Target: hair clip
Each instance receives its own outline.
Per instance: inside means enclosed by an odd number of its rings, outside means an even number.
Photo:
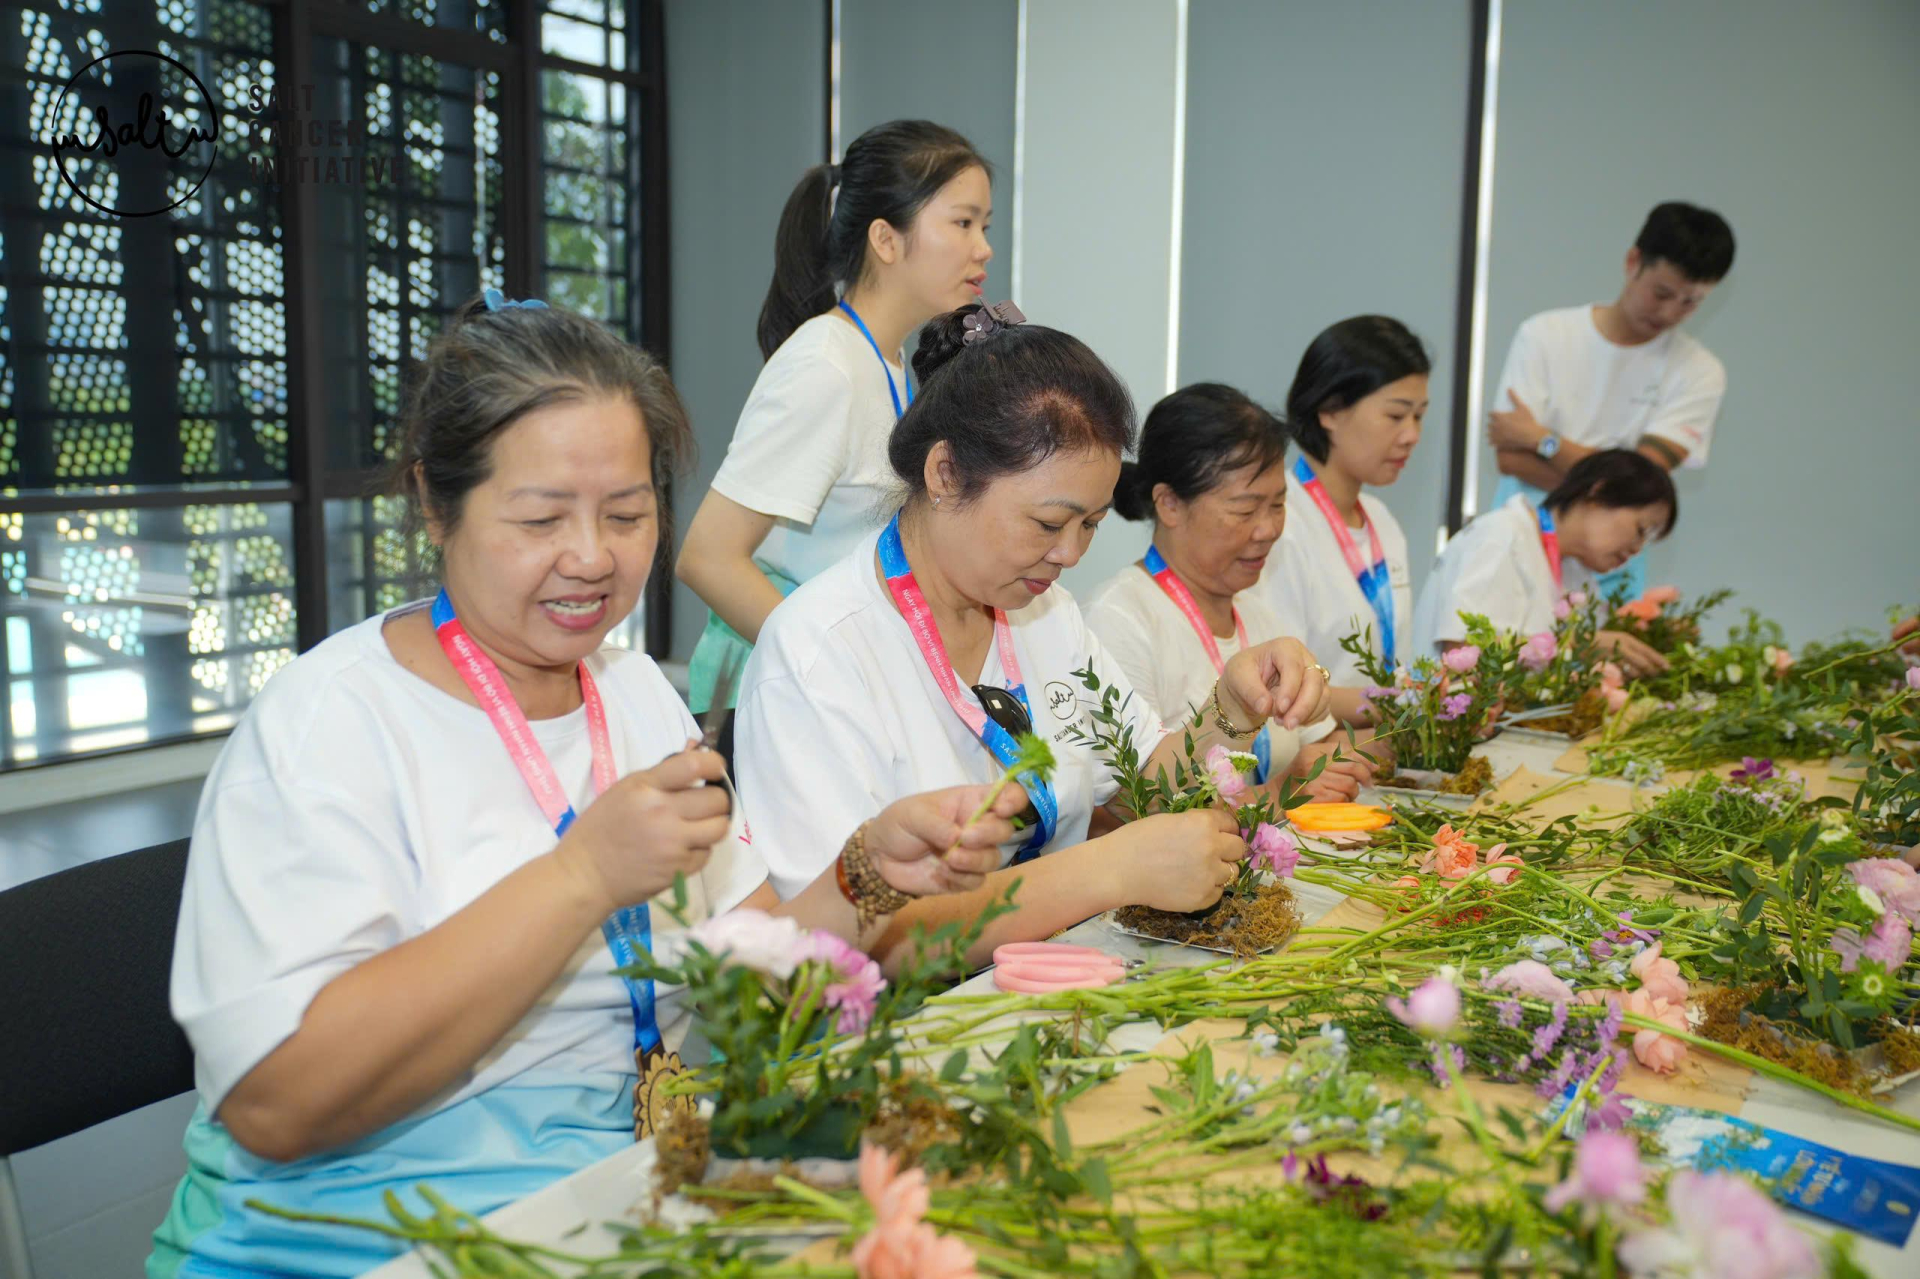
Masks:
[[[963,344],[971,344],[989,337],[1005,328],[1025,323],[1027,318],[1011,300],[983,305],[981,309],[963,318]]]
[[[547,303],[538,299],[507,300],[499,289],[490,287],[483,291],[483,299],[488,310],[495,312],[511,308],[547,309]]]

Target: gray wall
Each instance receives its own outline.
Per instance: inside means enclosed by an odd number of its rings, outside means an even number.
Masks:
[[[1425,339],[1436,363],[1423,439],[1398,483],[1381,493],[1406,531],[1416,586],[1425,577],[1444,518],[1455,297],[1471,32],[1467,0],[1415,5],[1399,0],[1352,0],[1340,5],[1271,4],[1261,0],[1199,0],[1191,22],[1180,382],[1227,381],[1279,411],[1301,355],[1315,334],[1337,320],[1365,312],[1395,315]]]
[[[683,533],[723,458],[741,408],[762,363],[754,337],[755,322],[771,276],[774,232],[783,203],[805,168],[825,159],[825,24],[821,4],[779,0],[666,0],[665,22],[668,66],[672,374],[689,408],[699,449],[698,469],[676,493],[679,529]],[[688,589],[674,583],[672,656],[688,658],[707,617],[707,609]]]
[[[1722,211],[1739,240],[1734,270],[1688,326],[1726,365],[1730,384],[1707,469],[1680,475],[1682,518],[1673,540],[1652,550],[1651,581],[1676,583],[1690,594],[1723,585],[1737,589],[1736,601],[1782,621],[1796,643],[1876,621],[1885,605],[1914,598],[1917,574],[1901,553],[1913,544],[1913,491],[1920,455],[1911,384],[1920,262],[1912,241],[1920,193],[1920,7],[1907,0],[1854,0],[1832,5],[1750,0],[1737,5],[1638,0],[1593,5],[1507,0],[1501,72],[1486,392],[1491,393],[1516,324],[1538,309],[1612,299],[1620,285],[1620,262],[1648,208],[1663,199],[1687,199]],[[1482,449],[1483,492],[1490,496],[1495,477]]]
[[[994,210],[988,239],[996,255],[988,267],[987,296],[996,300],[1009,295],[1012,276],[1012,214],[1014,187],[1016,0],[843,0],[841,23],[841,143],[843,147],[870,126],[900,118],[927,118],[961,131],[994,164]]]

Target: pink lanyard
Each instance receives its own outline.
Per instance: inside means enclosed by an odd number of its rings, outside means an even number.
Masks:
[[[1562,555],[1552,515],[1543,504],[1536,508],[1536,512],[1542,546],[1550,567],[1557,598],[1564,593],[1563,582]]]
[[[951,707],[976,735],[985,738],[989,735],[987,715],[978,701],[962,695],[955,672],[924,597],[906,561],[897,530],[897,516],[884,532],[880,547],[881,568],[896,606],[907,624],[932,675]],[[1024,683],[1005,611],[995,609],[995,641],[1010,692],[1025,703]]]
[[[432,617],[436,636],[456,670],[484,710],[556,835],[563,835],[575,816],[574,809],[547,755],[535,739],[523,713],[492,660],[475,644],[455,615],[444,589],[433,604]],[[595,794],[605,793],[617,780],[604,705],[584,661],[578,667],[578,677],[588,724]]]
[[[1200,639],[1217,674],[1224,674],[1224,661],[1210,627],[1205,621],[1191,592],[1154,546],[1150,545],[1144,561],[1145,569],[1181,612]],[[1249,647],[1248,634],[1238,610],[1234,607],[1232,615],[1237,638],[1242,651]]]
[[[1323,515],[1333,532],[1343,555],[1356,579],[1364,579],[1374,565],[1384,563],[1386,557],[1379,533],[1361,506],[1360,510],[1370,539],[1371,560],[1363,560],[1347,525],[1328,495],[1321,480],[1301,461],[1296,470],[1296,477]]]

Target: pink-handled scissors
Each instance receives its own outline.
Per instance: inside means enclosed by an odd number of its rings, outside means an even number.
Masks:
[[[994,951],[994,982],[999,989],[1013,993],[1042,993],[1103,987],[1123,979],[1130,966],[1126,960],[1096,948],[1061,943],[1026,942],[1003,944]]]

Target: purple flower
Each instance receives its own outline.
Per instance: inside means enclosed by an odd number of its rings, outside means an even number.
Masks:
[[[1437,716],[1442,722],[1450,722],[1458,719],[1470,706],[1473,697],[1467,693],[1459,693],[1444,698]]]
[[[1458,1019],[1461,1003],[1459,991],[1442,976],[1432,976],[1403,1000],[1396,995],[1385,1000],[1386,1008],[1400,1021],[1423,1036],[1432,1037],[1443,1036],[1452,1029]]]
[[[1544,631],[1531,635],[1519,651],[1518,660],[1525,669],[1535,672],[1543,670],[1552,662],[1557,650],[1556,638],[1552,631]]]
[[[1616,1093],[1610,1091],[1591,1101],[1586,1117],[1587,1131],[1619,1131],[1632,1116],[1632,1112],[1622,1097]]]
[[[1556,1002],[1553,1007],[1553,1014],[1549,1021],[1536,1029],[1533,1040],[1532,1055],[1537,1059],[1544,1059],[1558,1042],[1567,1022],[1568,1006],[1566,1002]]]
[[[1278,827],[1270,823],[1262,823],[1255,829],[1249,842],[1250,860],[1255,867],[1270,870],[1278,879],[1291,877],[1301,856],[1296,841]]]
[[[1518,1028],[1522,1022],[1523,1010],[1520,1004],[1513,1000],[1507,1000],[1495,1005],[1498,1019],[1502,1025],[1510,1029]]]
[[[1759,759],[1749,756],[1744,756],[1740,767],[1731,771],[1730,780],[1751,782],[1771,779],[1774,775],[1774,768],[1772,759]]]
[[[1441,660],[1446,669],[1456,674],[1464,674],[1472,670],[1478,665],[1481,655],[1481,649],[1473,645],[1459,645],[1445,652]]]
[[[1594,938],[1589,944],[1588,948],[1593,957],[1600,959],[1610,958],[1615,948],[1604,936]]]
[[[1363,1220],[1377,1220],[1386,1214],[1387,1206],[1371,1193],[1369,1183],[1356,1175],[1332,1175],[1324,1155],[1316,1155],[1309,1162],[1302,1186],[1316,1203],[1333,1205],[1342,1208]]]

